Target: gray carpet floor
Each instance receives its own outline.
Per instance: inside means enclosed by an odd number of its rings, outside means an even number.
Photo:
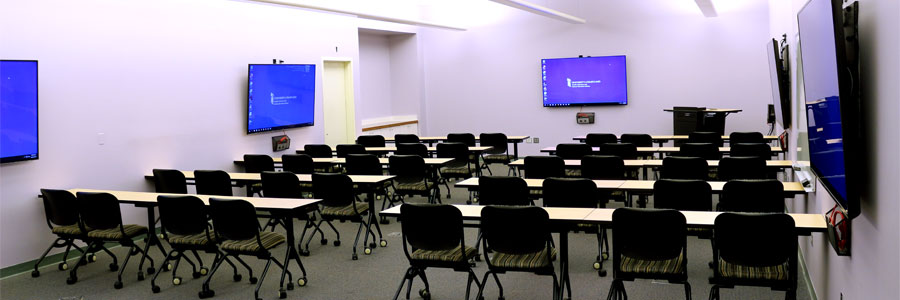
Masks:
[[[342,246],[333,247],[334,234],[329,230],[325,231],[329,240],[328,245],[320,245],[317,236],[310,245],[311,255],[302,259],[308,273],[308,285],[287,292],[287,299],[392,299],[408,265],[401,243],[401,224],[392,219],[390,224],[381,226],[389,246],[376,248],[371,255],[364,255],[360,244],[359,260],[351,260],[351,248],[357,227],[355,223],[334,223],[342,235]],[[65,283],[68,272],[58,271],[55,265],[42,268],[40,278],[32,278],[28,272],[0,280],[0,299],[87,299],[196,299],[205,276],[198,279],[191,278],[190,264],[182,263],[177,272],[184,280],[179,286],[172,285],[172,272],[163,272],[156,281],[161,288],[160,293],[152,293],[149,277],[143,281],[136,280],[138,256],[133,257],[123,275],[124,286],[121,290],[112,288],[117,275],[106,268],[112,259],[100,253],[98,261],[79,268],[79,281],[72,286]],[[605,277],[599,277],[592,264],[597,254],[596,236],[583,233],[569,234],[570,256],[570,273],[574,299],[605,299],[612,280],[612,271]],[[713,274],[707,263],[712,259],[710,241],[688,237],[688,269],[693,299],[706,299],[710,288],[707,280]],[[550,299],[552,290],[551,277],[522,273],[507,273],[500,276],[506,299]],[[446,269],[429,269],[427,273],[433,299],[464,299],[467,274]],[[226,264],[212,278],[211,287],[215,292],[213,299],[253,299],[254,285],[249,283],[245,269],[238,268],[244,279],[240,282],[232,282],[232,270]],[[630,299],[684,299],[683,286],[647,280],[624,283]],[[734,289],[721,289],[722,299],[784,299],[784,292],[755,287],[738,287]],[[260,291],[260,297],[264,299],[278,299],[278,285],[280,269],[272,265]],[[446,190],[442,187],[445,203],[464,204],[468,193],[463,189],[451,188],[452,198],[446,199]],[[800,274],[797,296],[800,300],[810,299],[805,274]],[[499,290],[493,280],[489,280],[484,294],[486,299],[497,299]],[[244,257],[253,268],[256,276],[263,270],[264,262],[253,257]],[[468,246],[475,242],[476,229],[468,228],[465,232]],[[416,292],[424,286],[417,278],[410,299],[421,299]],[[487,269],[485,262],[478,262],[475,271],[481,278]],[[119,247],[112,250],[122,262],[126,249]],[[286,247],[282,245],[272,250],[281,260]],[[156,259],[157,269],[163,257],[156,249],[150,253]],[[296,278],[301,273],[295,264],[290,269]],[[494,167],[494,173],[506,173],[505,167]],[[208,265],[213,256],[201,254]],[[425,202],[425,198],[411,198],[410,202]],[[302,223],[295,221],[296,233],[300,232]],[[612,262],[606,261],[603,268],[609,269]],[[609,207],[621,207],[621,203],[612,203]],[[405,297],[405,288],[401,298]]]

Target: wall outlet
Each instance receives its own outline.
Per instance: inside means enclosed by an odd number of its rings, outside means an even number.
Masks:
[[[532,139],[532,143],[539,143],[540,139],[537,137],[533,137]]]
[[[106,142],[106,138],[105,133],[98,133],[97,136],[97,141],[98,145],[104,145]]]

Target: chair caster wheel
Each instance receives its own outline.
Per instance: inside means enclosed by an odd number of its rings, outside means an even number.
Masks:
[[[139,271],[137,275],[137,280],[140,281],[144,280],[144,276],[143,272],[141,272]]]
[[[68,264],[66,263],[61,263],[58,265],[58,269],[62,271],[68,269]]]
[[[114,263],[110,263],[112,264],[108,264],[110,265],[108,266],[110,271],[117,271],[118,269],[118,265]]]
[[[352,256],[352,260],[358,260],[358,258],[357,254],[353,254]]]
[[[114,283],[114,288],[117,289],[121,289],[123,287],[123,283],[120,281],[118,281]]]
[[[310,255],[310,251],[305,249],[303,249],[299,251],[299,254],[302,256],[308,256]]]
[[[38,270],[34,270],[33,272],[32,270],[31,277],[35,278],[40,276],[40,272]]]
[[[175,284],[176,286],[181,284],[182,280],[182,278],[178,277],[174,277],[172,281],[174,286]]]
[[[594,262],[592,267],[596,270],[600,270],[601,264],[600,262]]]
[[[380,246],[383,247],[387,247],[388,244],[386,240],[381,240],[380,242]]]
[[[164,239],[164,235],[162,233],[158,233],[160,234],[157,234],[157,238],[161,240]]]
[[[287,298],[287,292],[283,290],[280,290],[279,293],[279,299],[283,299]]]
[[[429,300],[431,297],[431,295],[429,291],[425,289],[421,289],[420,291],[419,289],[419,295],[424,299]]]
[[[307,282],[307,279],[305,278],[299,278],[297,281],[297,285],[303,287],[301,286],[306,286]]]
[[[328,241],[327,239],[321,239],[320,242],[321,245],[327,245]]]
[[[160,268],[164,271],[170,271],[175,267],[170,263]]]
[[[476,261],[481,261],[481,255],[479,254],[475,256],[474,259]]]
[[[87,257],[88,262],[96,262],[97,260],[97,256],[94,254],[89,254]]]
[[[209,269],[206,267],[201,267],[199,271],[201,275],[207,275],[209,273]]]
[[[498,296],[498,300],[505,300],[505,297],[501,297],[503,296],[499,297]]]
[[[151,287],[152,292],[155,293],[159,293],[161,289],[160,288],[160,287],[155,285]]]
[[[472,204],[472,201],[468,200],[466,202],[467,206],[468,205]]]
[[[599,270],[599,272],[598,273],[600,277],[606,277],[607,275],[607,271],[605,270]]]
[[[290,282],[289,281],[286,285],[286,289],[289,290],[294,290],[294,283]]]
[[[365,248],[364,250],[364,254],[366,255],[370,255],[372,253],[372,249],[370,248]]]
[[[71,276],[67,278],[66,283],[70,285],[73,284],[74,284],[78,281],[77,276]]]
[[[369,248],[373,248],[374,249],[377,245],[374,241],[369,243]]]
[[[333,245],[336,247],[341,245],[341,241],[339,240],[335,240],[334,242],[333,240]]]
[[[203,290],[198,293],[199,298],[203,299],[213,297],[215,294],[213,290]]]
[[[89,260],[87,258],[83,260],[80,260],[77,264],[83,266],[88,264]]]
[[[192,277],[196,279],[202,277],[202,274],[199,272],[193,272],[192,275]]]
[[[233,280],[234,282],[238,282],[242,280],[242,275],[238,274],[234,274],[236,275],[233,275]]]
[[[251,277],[249,280],[250,283],[252,284],[256,284],[258,280],[259,279],[255,277]]]
[[[608,260],[609,258],[609,254],[607,253],[602,253],[601,256],[603,260]]]
[[[149,267],[148,269],[147,267],[147,274],[154,274],[156,271],[157,270],[153,267]]]

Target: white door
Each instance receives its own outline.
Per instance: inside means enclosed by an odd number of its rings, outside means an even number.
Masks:
[[[353,143],[355,133],[354,108],[353,102],[352,69],[349,61],[324,61],[323,90],[325,143],[333,147],[339,144]]]

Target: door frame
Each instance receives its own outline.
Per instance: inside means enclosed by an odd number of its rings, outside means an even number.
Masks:
[[[344,89],[345,101],[346,117],[345,121],[346,135],[347,140],[341,143],[354,143],[356,135],[355,101],[354,93],[353,68],[353,62],[352,58],[346,57],[322,57],[323,99],[323,119],[328,119],[324,109],[326,100],[324,91],[325,87],[325,81],[326,63],[341,63],[344,67]],[[327,121],[323,120],[323,138],[327,129],[324,125]]]

